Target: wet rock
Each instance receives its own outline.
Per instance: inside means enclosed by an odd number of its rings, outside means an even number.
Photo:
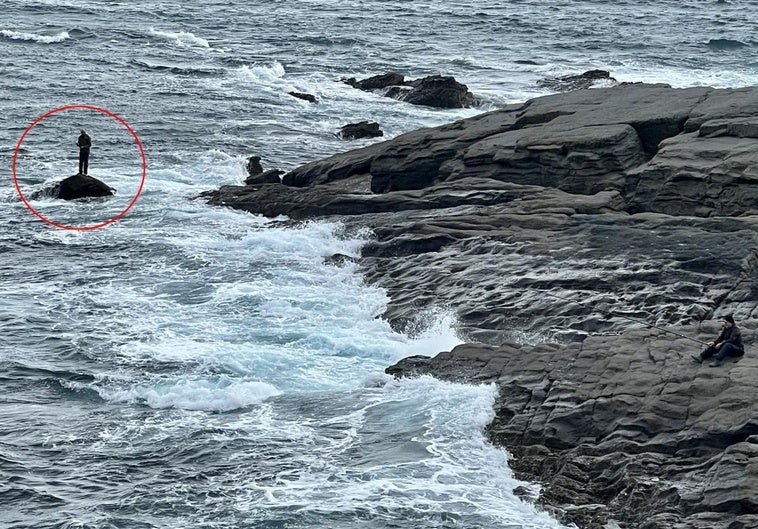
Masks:
[[[758,112],[758,87],[722,90],[637,84],[571,92],[540,98],[439,127],[420,130],[301,166],[283,176],[283,185],[229,186],[207,194],[209,202],[272,216],[284,214],[295,220],[322,216],[338,220],[349,229],[372,228],[373,239],[364,246],[358,264],[368,282],[385,288],[390,298],[384,317],[396,329],[423,329],[428,313],[442,306],[456,315],[456,331],[468,343],[433,358],[410,357],[387,370],[396,376],[429,373],[446,380],[497,384],[499,392],[489,436],[514,454],[510,464],[521,477],[544,484],[537,502],[582,528],[685,529],[756,527],[756,445],[758,433],[756,338],[758,334],[758,143],[754,130]],[[664,330],[701,340],[713,340],[717,329],[713,319],[733,313],[749,346],[743,360],[716,368],[693,363],[688,356],[702,345]]]
[[[78,174],[67,178],[55,185],[51,191],[51,195],[55,198],[66,200],[72,200],[81,198],[111,196],[114,194],[113,189],[102,181],[87,175]]]
[[[354,78],[343,79],[343,82],[355,88],[368,91],[388,88],[397,85],[403,85],[405,80],[403,75],[393,72],[374,76],[359,81]]]
[[[560,92],[590,88],[602,81],[606,87],[609,83],[617,84],[616,79],[610,76],[610,72],[603,70],[596,69],[587,71],[581,74],[542,79],[537,81],[537,85],[541,87]]]
[[[281,175],[283,175],[284,171],[277,169],[270,169],[262,172],[258,174],[249,176],[245,181],[245,185],[249,185],[270,184],[275,183],[277,184],[281,182]]]
[[[252,177],[259,175],[264,171],[261,164],[261,156],[252,156],[248,158],[246,167],[248,175]]]
[[[356,123],[348,124],[341,128],[339,135],[342,139],[349,140],[376,137],[381,137],[384,133],[380,129],[378,123],[366,121]]]
[[[468,87],[449,76],[431,76],[409,82],[410,90],[393,93],[392,96],[408,103],[439,108],[464,108],[474,105],[474,96],[468,91]]]
[[[301,99],[307,101],[311,103],[318,103],[317,99],[314,95],[310,94],[297,92],[293,91],[289,91],[288,94],[299,99]]]

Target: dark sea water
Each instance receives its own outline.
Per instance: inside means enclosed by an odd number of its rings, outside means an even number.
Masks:
[[[383,290],[364,284],[353,264],[339,269],[323,263],[333,253],[356,255],[369,234],[345,236],[337,223],[314,222],[295,227],[189,200],[201,191],[243,181],[245,157],[258,153],[266,166],[286,168],[372,141],[344,143],[332,134],[349,121],[377,120],[388,137],[420,127],[440,124],[545,93],[536,80],[603,67],[619,80],[730,87],[758,84],[757,1],[416,1],[120,1],[4,0],[0,20],[0,153],[4,176],[0,196],[0,526],[4,528],[559,528],[558,522],[515,497],[506,452],[488,445],[482,431],[492,415],[494,387],[447,384],[428,379],[394,381],[382,374],[385,366],[409,354],[432,354],[457,344],[454,317],[440,309],[426,335],[412,338],[396,334],[379,318],[388,300]],[[144,146],[148,168],[143,194],[124,218],[100,230],[63,231],[41,221],[19,200],[10,171],[17,140],[35,119],[54,108],[77,104],[99,106],[119,115],[135,130]],[[119,190],[115,198],[61,204],[45,198],[29,198],[39,214],[62,225],[81,227],[103,222],[126,209],[141,184],[141,159],[137,143],[121,123],[102,113],[73,109],[52,114],[28,132],[18,154],[18,186],[26,196],[76,171],[76,135],[84,126],[94,139],[89,172]],[[336,82],[343,76],[363,77],[393,70],[411,77],[451,73],[484,100],[482,108],[444,111],[412,106]],[[292,89],[317,95],[317,106],[287,95]]]

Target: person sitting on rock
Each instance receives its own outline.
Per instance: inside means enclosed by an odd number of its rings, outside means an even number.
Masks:
[[[724,322],[722,327],[722,331],[716,340],[708,343],[708,348],[698,355],[692,355],[693,359],[700,363],[709,358],[714,358],[708,366],[715,367],[720,366],[725,357],[729,356],[736,357],[740,357],[744,355],[744,347],[740,330],[735,324],[733,316],[728,315],[723,318]]]
[[[88,162],[91,145],[91,140],[90,136],[86,134],[85,130],[82,129],[77,141],[77,144],[79,148],[79,175],[87,175],[88,169]]]

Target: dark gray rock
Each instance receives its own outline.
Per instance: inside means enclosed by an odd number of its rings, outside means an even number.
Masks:
[[[603,82],[606,86],[610,84],[617,84],[616,79],[610,76],[610,72],[603,70],[596,69],[587,71],[581,74],[546,78],[537,81],[537,85],[541,87],[560,92],[573,90],[586,89],[590,88],[599,82]]]
[[[463,108],[473,106],[475,101],[473,96],[468,90],[467,86],[456,81],[452,76],[429,76],[409,83],[411,89],[406,91],[394,91],[386,94],[408,103],[439,108]]]
[[[246,167],[249,177],[254,177],[263,173],[263,169],[261,163],[261,156],[252,156],[248,158]]]
[[[72,200],[82,198],[112,196],[114,190],[102,181],[87,175],[78,174],[67,178],[55,185],[51,191],[51,197],[66,200]]]
[[[443,379],[498,384],[499,396],[489,435],[513,454],[511,465],[522,477],[544,483],[539,502],[582,528],[601,529],[613,518],[622,529],[687,529],[756,527],[758,417],[755,348],[758,319],[758,143],[758,87],[722,90],[701,87],[685,89],[640,84],[571,92],[537,99],[432,129],[424,129],[299,167],[283,176],[284,185],[230,186],[205,195],[211,203],[297,220],[315,217],[337,218],[349,230],[370,227],[375,237],[365,245],[358,263],[368,282],[384,287],[391,299],[383,316],[394,328],[411,334],[425,330],[426,312],[443,306],[456,313],[458,334],[468,343],[438,357],[406,359],[389,371],[399,375],[430,373]],[[739,363],[713,368],[691,362],[689,357],[700,345],[647,324],[703,340],[714,339],[714,318],[732,312],[743,329],[749,352]]]
[[[307,101],[311,103],[318,103],[317,99],[314,95],[310,94],[291,91],[287,93],[296,98],[301,99]]]
[[[373,76],[363,80],[359,81],[354,78],[343,79],[343,82],[355,88],[368,91],[388,88],[397,85],[403,85],[405,81],[404,76],[397,73],[391,72],[389,73]]]
[[[275,183],[277,184],[281,182],[281,177],[284,173],[284,171],[277,169],[270,169],[262,172],[258,174],[249,176],[245,181],[246,186],[247,185],[272,184]]]
[[[341,128],[339,135],[342,139],[351,140],[365,138],[380,137],[384,135],[383,131],[381,131],[378,123],[366,121],[362,121],[357,123],[347,124]]]
[[[758,408],[758,359],[750,353],[739,362],[712,368],[691,361],[689,357],[698,344],[656,330],[640,329],[613,336],[590,336],[580,344],[491,347],[469,344],[431,358],[410,357],[387,369],[394,376],[432,375],[445,380],[497,383],[499,390],[495,419],[488,429],[492,441],[507,447],[514,456],[509,463],[521,479],[539,480],[544,484],[538,502],[552,506],[564,522],[592,529],[604,529],[609,519],[617,520],[621,528],[647,528],[752,527],[758,517]],[[701,340],[710,340],[718,333],[717,322],[674,330]],[[758,330],[755,320],[743,325],[749,352],[756,342]]]

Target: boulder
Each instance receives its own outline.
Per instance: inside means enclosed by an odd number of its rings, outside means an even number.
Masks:
[[[409,83],[411,90],[394,92],[390,95],[411,104],[427,106],[438,108],[462,108],[472,106],[474,102],[474,97],[468,90],[467,86],[458,82],[452,77],[435,75],[416,80]]]
[[[354,78],[342,79],[343,82],[355,88],[368,91],[388,88],[397,85],[403,85],[405,80],[403,75],[393,72],[383,74],[370,77],[363,80],[359,81]]]
[[[339,135],[342,139],[349,140],[365,138],[379,137],[383,136],[383,131],[380,130],[378,123],[366,121],[356,123],[348,124],[340,129]]]
[[[66,200],[72,200],[81,198],[111,196],[114,194],[113,189],[103,182],[93,177],[81,174],[77,174],[69,177],[63,180],[54,186],[51,193],[54,198]]]

